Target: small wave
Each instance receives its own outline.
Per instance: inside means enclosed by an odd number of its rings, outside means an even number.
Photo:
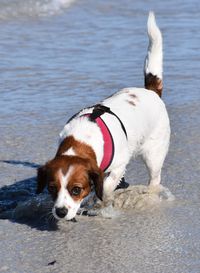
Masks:
[[[175,196],[169,191],[169,189],[161,185],[156,186],[152,187],[141,185],[132,185],[125,189],[120,189],[115,191],[111,199],[107,200],[106,202],[96,203],[95,195],[91,195],[91,197],[85,202],[83,207],[80,212],[80,214],[91,216],[99,216],[105,218],[115,218],[121,215],[122,211],[134,210],[141,211],[155,208],[161,204],[161,202],[170,202],[175,200]]]
[[[32,17],[36,17],[49,16],[54,15],[69,7],[75,0],[37,0],[39,1],[31,0],[5,0],[0,2],[0,20],[5,20],[20,19]]]

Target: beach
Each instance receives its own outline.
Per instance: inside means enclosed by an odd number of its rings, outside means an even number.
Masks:
[[[154,10],[158,24],[163,34],[164,52],[164,82],[163,99],[168,110],[171,126],[171,141],[169,151],[162,170],[162,184],[175,196],[175,200],[170,202],[164,201],[158,205],[142,210],[129,210],[116,217],[109,219],[98,217],[78,217],[76,223],[62,221],[55,227],[49,227],[44,216],[38,215],[36,206],[29,219],[21,216],[13,220],[11,216],[0,219],[0,272],[21,273],[49,272],[70,273],[116,273],[120,272],[127,273],[200,273],[200,235],[199,231],[200,221],[200,103],[199,78],[200,63],[199,46],[200,35],[199,28],[199,15],[200,5],[197,0],[187,1],[160,1],[80,0],[73,1],[57,0],[44,0],[36,1],[14,0],[12,1],[0,1],[0,68],[1,72],[0,83],[0,170],[1,174],[0,185],[0,216],[3,211],[11,211],[15,206],[35,197],[36,178],[37,168],[55,155],[59,133],[69,118],[82,108],[96,103],[124,87],[143,87],[143,66],[148,44],[146,25],[149,10]],[[133,159],[128,166],[125,178],[132,185],[148,185],[148,174],[141,159]]]

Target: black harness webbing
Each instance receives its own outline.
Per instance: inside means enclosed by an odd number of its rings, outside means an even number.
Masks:
[[[95,105],[93,111],[90,115],[90,117],[89,117],[91,121],[95,121],[96,119],[97,118],[104,114],[104,113],[108,113],[115,116],[118,120],[119,121],[123,131],[126,137],[127,138],[128,138],[126,130],[122,122],[118,116],[110,110],[110,108],[106,106],[100,104],[96,104],[98,105]]]
[[[119,121],[123,131],[126,137],[127,138],[128,138],[127,133],[127,132],[124,125],[121,120],[115,113],[111,111],[109,107],[99,104],[93,106],[94,108],[92,112],[89,117],[90,120],[94,122],[95,122],[96,118],[97,118],[104,114],[104,113],[108,113],[115,116],[118,120]],[[77,116],[78,116],[79,112],[77,113],[70,118],[67,122],[68,123]]]

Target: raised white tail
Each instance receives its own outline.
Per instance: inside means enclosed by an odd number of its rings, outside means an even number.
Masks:
[[[147,30],[149,39],[149,43],[147,55],[145,61],[144,71],[145,81],[145,88],[154,91],[161,97],[162,93],[163,85],[162,81],[163,65],[163,57],[162,40],[162,36],[161,32],[156,23],[155,16],[153,12],[150,12],[149,15],[147,23]]]

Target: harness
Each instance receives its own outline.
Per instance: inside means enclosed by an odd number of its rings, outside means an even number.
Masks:
[[[91,121],[95,121],[96,118],[99,117],[105,113],[108,113],[115,116],[118,120],[119,121],[123,131],[124,131],[124,133],[127,139],[127,133],[125,128],[122,122],[118,116],[113,112],[110,109],[110,108],[100,104],[97,104],[96,106],[95,104],[92,114],[90,114],[90,119]]]
[[[126,130],[122,122],[118,116],[110,110],[110,108],[100,104],[96,104],[98,105],[95,105],[93,110],[92,113],[87,113],[80,116],[81,117],[85,116],[89,118],[89,120],[96,123],[100,129],[103,137],[104,143],[104,153],[102,161],[100,165],[101,170],[105,172],[108,169],[112,162],[114,156],[115,148],[113,138],[111,133],[109,129],[106,124],[101,117],[104,113],[108,113],[116,117],[117,118],[126,137],[126,139],[128,138]],[[79,114],[77,113],[69,119],[67,123],[69,122]]]
[[[96,104],[98,105],[95,105],[92,113],[90,114],[84,114],[89,117],[89,120],[96,123],[99,127],[101,131],[103,137],[104,143],[104,153],[102,161],[100,165],[100,167],[104,172],[108,169],[112,162],[114,156],[115,148],[113,138],[111,133],[108,127],[101,117],[104,113],[108,113],[116,117],[120,123],[121,126],[124,133],[127,139],[127,133],[125,128],[122,122],[118,116],[110,110],[110,108],[100,104]]]

